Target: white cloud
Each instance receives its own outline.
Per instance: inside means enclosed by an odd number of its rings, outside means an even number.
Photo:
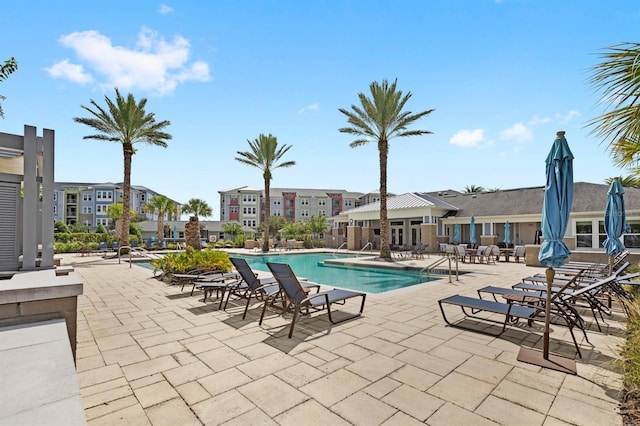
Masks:
[[[210,80],[209,65],[201,60],[188,65],[190,45],[186,39],[178,35],[169,42],[150,29],[143,28],[139,33],[136,47],[131,49],[123,46],[114,46],[109,38],[96,31],[75,32],[61,37],[59,43],[74,50],[78,59],[88,69],[93,71],[94,77],[105,90],[117,86],[122,92],[134,89],[143,90],[160,95],[171,94],[179,84],[192,80],[201,82]],[[90,76],[88,71],[83,71],[83,65],[71,64],[66,60],[57,63],[47,70],[52,77],[77,81],[78,69],[85,75]]]
[[[167,14],[173,12],[173,8],[167,5],[163,4],[162,4],[157,12],[164,15],[165,14]]]
[[[572,110],[564,114],[559,114],[561,113],[556,114],[556,118],[561,122],[566,123],[577,117],[581,116],[580,112],[576,110]]]
[[[305,106],[298,111],[299,114],[303,114],[304,112],[312,110],[316,111],[319,110],[319,105],[316,103]]]
[[[547,117],[540,117],[537,115],[535,115],[527,124],[531,126],[549,123],[551,120],[551,118]]]
[[[500,133],[501,139],[506,140],[513,140],[517,142],[525,142],[533,138],[533,134],[531,130],[527,128],[524,124],[520,123],[516,123],[511,127],[504,130]]]
[[[453,135],[449,141],[449,143],[463,147],[474,147],[484,140],[484,132],[482,129],[468,130],[463,129],[458,131],[455,135]]]
[[[92,82],[93,78],[90,74],[86,73],[81,65],[72,64],[66,59],[44,69],[53,77],[56,78],[65,78],[73,82],[84,84]]]

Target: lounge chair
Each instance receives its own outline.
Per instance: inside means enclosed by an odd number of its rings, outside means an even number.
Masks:
[[[329,320],[333,324],[340,323],[358,317],[362,314],[364,308],[366,297],[366,293],[352,291],[339,289],[334,289],[310,295],[305,290],[288,264],[276,263],[268,262],[267,265],[278,282],[285,298],[288,302],[288,307],[293,310],[293,316],[288,336],[291,339],[297,319],[303,309],[308,313],[308,309],[313,309],[318,310],[326,308]],[[331,305],[335,303],[344,304],[346,300],[354,297],[362,297],[359,312],[340,319],[334,319],[331,310]],[[269,301],[265,301],[262,312],[259,324],[261,324]]]
[[[104,254],[108,252],[108,247],[106,242],[99,242],[98,251],[98,253]]]
[[[252,297],[259,299],[266,300],[270,298],[275,299],[280,293],[280,288],[276,279],[272,277],[259,279],[255,273],[251,268],[245,259],[239,258],[229,258],[243,281],[232,291],[227,294],[227,300],[223,308],[226,309],[230,296],[234,293],[239,296],[247,299],[242,318],[245,319]],[[320,285],[312,282],[304,282],[303,287],[308,291],[315,289],[317,294],[320,289]]]

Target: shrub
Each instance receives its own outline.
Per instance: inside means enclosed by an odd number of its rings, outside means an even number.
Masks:
[[[227,253],[219,250],[207,250],[197,251],[188,246],[184,252],[176,253],[169,253],[160,259],[155,259],[150,263],[154,268],[154,275],[157,271],[161,271],[165,274],[185,273],[196,270],[220,270],[229,273],[232,269],[232,265]]]

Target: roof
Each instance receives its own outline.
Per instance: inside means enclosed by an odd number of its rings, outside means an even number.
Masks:
[[[455,191],[442,191],[429,193],[429,195],[441,198],[444,202],[452,204],[458,208],[455,217],[486,216],[517,215],[541,214],[544,195],[544,186],[539,186],[475,193],[462,193]],[[580,182],[575,182],[572,213],[605,211],[606,202],[609,185]],[[625,209],[640,209],[640,189],[630,188],[625,188]]]
[[[413,208],[436,207],[440,207],[452,210],[457,210],[457,207],[427,193],[407,193],[390,197],[387,200],[387,210],[396,210]],[[377,202],[371,203],[346,211],[347,214],[356,213],[360,213],[378,211],[380,210],[380,203],[378,200]]]
[[[419,208],[440,207],[450,212],[445,216],[466,217],[503,216],[541,214],[544,194],[544,186],[520,188],[473,193],[463,193],[453,190],[429,192],[411,192],[387,198],[387,210],[398,210],[412,208]],[[609,185],[580,182],[576,182],[574,186],[574,193],[572,213],[604,212]],[[625,210],[640,210],[640,189],[630,188],[625,188]],[[380,211],[380,202],[375,202],[342,212],[346,214]]]

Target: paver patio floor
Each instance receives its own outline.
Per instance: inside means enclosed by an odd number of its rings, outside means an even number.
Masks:
[[[510,286],[524,277],[544,270],[519,264],[461,265],[463,269],[474,271],[449,284],[447,279],[386,294],[368,296],[363,317],[333,327],[320,312],[299,321],[292,339],[287,338],[290,317],[269,312],[262,326],[258,326],[261,304],[252,305],[246,320],[242,320],[243,304],[231,302],[227,311],[218,310],[214,299],[203,304],[201,291],[190,295],[153,278],[150,269],[66,254],[63,264],[73,264],[84,283],[84,294],[79,298],[77,368],[87,422],[91,425],[129,424],[134,425],[247,425],[252,424],[317,425],[451,425],[455,424],[476,425],[622,425],[617,409],[621,379],[611,362],[619,345],[623,342],[623,316],[608,318],[601,334],[593,326],[589,332],[590,346],[578,331],[583,358],[577,360],[578,376],[567,375],[516,361],[520,345],[542,347],[542,324],[514,326],[498,337],[446,326],[436,300],[454,294],[476,295],[476,289],[486,285]],[[551,351],[573,357],[575,352],[566,327],[552,326]],[[456,310],[448,309],[452,318],[460,318]],[[427,265],[428,259],[409,262]]]

